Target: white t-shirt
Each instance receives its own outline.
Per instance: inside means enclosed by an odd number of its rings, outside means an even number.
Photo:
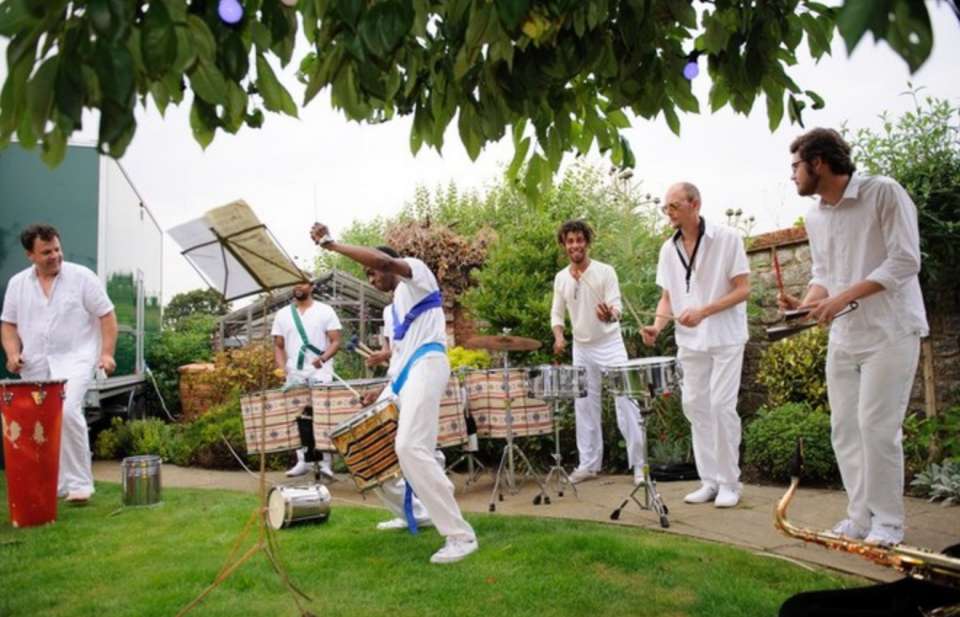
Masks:
[[[5,296],[0,321],[15,324],[23,346],[24,376],[49,371],[51,377],[55,379],[86,373],[90,378],[100,355],[100,330],[99,319],[113,311],[114,306],[107,295],[103,284],[94,272],[83,266],[64,261],[53,283],[49,299],[44,295],[34,265],[20,272],[10,279]]]
[[[750,272],[749,265],[742,238],[738,232],[728,227],[706,221],[704,234],[697,252],[688,292],[686,282],[686,270],[677,252],[677,245],[684,254],[684,259],[689,262],[689,255],[685,252],[682,239],[669,238],[660,249],[656,281],[657,285],[667,290],[670,296],[672,314],[678,317],[685,309],[702,307],[733,291],[732,279]],[[705,351],[715,347],[746,344],[748,337],[746,302],[742,302],[706,318],[694,328],[675,324],[677,345],[696,351]]]
[[[612,266],[592,259],[578,282],[570,272],[570,267],[565,268],[556,274],[554,282],[551,315],[551,327],[564,326],[565,310],[569,311],[574,342],[581,344],[602,344],[614,339],[619,339],[621,335],[619,322],[603,322],[597,317],[596,308],[599,303],[606,303],[622,313],[620,288],[616,271]]]
[[[395,377],[418,348],[427,343],[435,342],[446,346],[446,323],[443,308],[434,308],[421,313],[412,323],[402,340],[393,339],[392,322],[390,332],[390,340],[392,352],[388,375]],[[417,258],[404,258],[410,267],[412,276],[408,279],[399,276],[400,282],[394,291],[393,306],[398,320],[402,322],[412,307],[428,295],[439,290],[437,280],[425,263]]]
[[[305,349],[303,369],[297,370],[297,360],[303,343],[293,318],[290,307],[296,307],[295,303],[280,310],[275,317],[271,332],[271,336],[281,336],[284,340],[284,347],[287,359],[285,368],[288,382],[304,382],[308,380],[326,383],[332,380],[333,362],[332,358],[317,369],[313,367],[312,362],[319,354]],[[328,343],[327,332],[343,329],[334,310],[327,304],[314,300],[310,307],[299,315],[310,343],[322,352],[326,350]]]
[[[805,218],[811,250],[813,283],[824,287],[832,296],[863,280],[871,280],[883,286],[884,290],[858,300],[859,309],[836,319],[830,326],[830,343],[852,351],[873,351],[907,335],[926,336],[929,331],[918,275],[921,265],[917,210],[909,195],[896,181],[885,177],[853,174],[839,203],[833,207],[822,201],[810,208]]]
[[[383,328],[382,339],[385,345],[390,345],[391,351],[391,356],[389,360],[386,375],[387,379],[392,379],[395,375],[398,369],[396,366],[396,354],[393,350],[393,328],[392,305],[390,304],[384,307],[382,315],[383,319]]]

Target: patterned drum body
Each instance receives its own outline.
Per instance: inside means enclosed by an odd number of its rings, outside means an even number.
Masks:
[[[267,453],[287,451],[301,446],[295,420],[302,411],[305,404],[309,404],[309,388],[301,387],[288,390],[277,389],[251,393],[241,397],[241,409],[247,452],[251,454],[263,452]]]
[[[338,426],[331,433],[331,439],[337,450],[341,455],[359,490],[365,491],[401,475],[400,469],[395,449],[395,445],[399,414],[398,408],[393,400],[384,399],[365,409],[358,415]]]
[[[7,495],[11,521],[13,527],[26,527],[55,522],[57,513],[57,490],[65,380],[36,381],[2,380],[0,384],[0,413],[2,417],[3,447],[7,481]]]
[[[529,397],[551,401],[556,400],[571,400],[587,396],[586,368],[581,366],[565,366],[541,365],[526,369],[527,393]]]
[[[671,392],[679,382],[679,372],[675,358],[663,356],[630,360],[626,363],[619,365],[603,367],[603,373],[609,389],[615,396],[652,397],[658,396]]]
[[[362,400],[340,383],[330,383],[332,384],[314,385],[311,391],[311,397],[313,409],[313,430],[317,450],[334,450],[335,447],[331,439],[332,431],[355,416],[363,409]],[[387,379],[367,379],[363,380],[354,380],[347,382],[362,396],[372,391],[380,391],[387,383]]]
[[[529,396],[527,392],[525,369],[509,369],[508,374],[508,388],[504,391],[504,372],[500,369],[481,369],[464,372],[464,382],[467,395],[467,406],[477,425],[477,433],[478,437],[506,438],[508,433],[507,420],[507,403],[509,399],[512,417],[512,429],[515,437],[549,434],[553,429],[553,419],[551,407],[543,400]]]
[[[466,443],[468,439],[460,380],[455,375],[451,375],[441,400],[439,414],[439,426],[437,448],[443,448],[457,446]]]

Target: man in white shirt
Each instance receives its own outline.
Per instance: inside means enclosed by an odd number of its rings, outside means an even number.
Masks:
[[[414,258],[398,258],[376,249],[339,243],[331,238],[325,225],[317,223],[311,229],[311,238],[324,248],[341,254],[363,265],[369,281],[380,290],[393,292],[392,315],[394,326],[391,341],[391,382],[379,397],[395,396],[398,402],[399,417],[395,448],[401,469],[408,486],[398,495],[394,485],[381,487],[380,495],[395,514],[403,513],[414,532],[417,527],[418,512],[413,493],[418,497],[439,533],[445,537],[445,545],[431,557],[431,563],[451,563],[462,559],[477,550],[478,544],[474,530],[463,517],[454,497],[454,488],[434,455],[439,427],[439,405],[449,379],[450,367],[446,352],[446,325],[438,282],[424,262]]]
[[[660,248],[656,283],[663,289],[653,325],[644,327],[641,332],[645,344],[652,345],[668,322],[667,316],[675,316],[678,360],[682,370],[682,404],[685,415],[691,424],[694,457],[702,484],[699,489],[685,496],[686,503],[705,503],[711,501],[718,507],[736,507],[740,497],[739,449],[741,438],[741,426],[737,404],[744,350],[748,335],[745,301],[749,296],[749,266],[742,238],[735,230],[705,221],[700,215],[701,199],[698,189],[690,183],[682,182],[673,185],[667,192],[662,209],[677,232]]]
[[[891,178],[856,175],[850,147],[835,130],[818,128],[801,135],[791,144],[793,179],[801,196],[820,196],[805,217],[812,258],[812,278],[803,300],[781,293],[782,308],[810,308],[810,317],[830,328],[826,372],[834,449],[848,498],[847,518],[836,525],[833,532],[874,543],[895,544],[902,541],[904,523],[902,425],[918,363],[920,338],[929,333],[918,276],[921,266],[917,209],[907,192]],[[859,309],[833,321],[853,300],[859,302]]]
[[[87,424],[83,412],[83,399],[98,367],[110,375],[116,368],[114,357],[118,328],[113,305],[97,275],[85,267],[64,261],[59,234],[55,228],[42,224],[28,226],[21,234],[21,241],[32,266],[11,277],[4,300],[0,328],[7,370],[27,380],[66,379],[62,420],[58,494],[73,503],[86,503],[94,491]]]
[[[342,326],[333,308],[312,298],[313,283],[309,281],[293,286],[293,301],[289,307],[278,312],[274,320],[271,333],[274,340],[275,365],[286,373],[286,387],[331,383],[333,374],[333,359],[340,347]],[[296,421],[302,446],[296,450],[297,462],[286,474],[289,478],[306,473],[317,458],[313,428],[313,409],[308,404]],[[323,451],[319,468],[322,473],[332,478],[332,453]]]
[[[587,376],[587,396],[575,399],[575,419],[579,464],[569,478],[576,483],[596,478],[601,468],[603,451],[602,416],[601,367],[625,363],[628,359],[620,330],[621,298],[617,274],[610,265],[591,259],[589,253],[593,232],[585,221],[572,220],[564,223],[558,231],[557,239],[569,258],[571,264],[556,274],[554,282],[551,321],[554,338],[554,353],[560,357],[567,347],[564,337],[565,313],[569,312],[572,328],[573,348],[572,365],[585,367]],[[628,397],[618,396],[615,402],[618,426],[625,439],[629,464],[634,470],[634,484],[643,482],[643,449],[638,407]]]

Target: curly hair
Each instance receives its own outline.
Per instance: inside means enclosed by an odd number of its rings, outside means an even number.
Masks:
[[[800,159],[808,163],[817,158],[826,163],[835,175],[850,175],[857,169],[851,159],[851,148],[836,130],[823,128],[815,128],[794,139],[790,146],[790,152],[799,154]]]
[[[564,245],[567,234],[577,232],[582,234],[587,244],[592,243],[593,231],[589,224],[582,220],[578,219],[573,219],[565,222],[561,225],[557,233],[557,240],[560,245]]]

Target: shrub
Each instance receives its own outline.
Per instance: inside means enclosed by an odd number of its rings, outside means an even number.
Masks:
[[[803,439],[804,467],[804,480],[835,482],[839,477],[830,437],[830,419],[828,414],[802,403],[788,403],[771,409],[762,408],[754,420],[744,429],[745,464],[753,468],[765,479],[778,482],[786,481],[790,475],[790,465],[798,437]]]
[[[762,355],[757,373],[757,380],[768,390],[768,407],[779,407],[788,403],[800,403],[807,404],[815,411],[827,411],[828,405],[825,372],[827,341],[827,332],[821,328],[813,328],[799,334],[782,340],[769,346]]]
[[[121,458],[131,451],[132,443],[132,436],[129,430],[128,424],[120,417],[113,417],[111,421],[110,427],[99,432],[96,439],[94,447],[94,455],[99,459],[108,460]]]
[[[449,350],[448,354],[450,365],[452,371],[462,368],[484,369],[489,368],[491,361],[490,353],[480,349],[467,349],[460,346],[455,346]]]
[[[924,471],[918,474],[916,478],[912,481],[911,485],[919,495],[929,497],[930,502],[943,499],[943,505],[960,503],[960,460],[948,459],[941,464],[933,463]]]
[[[215,400],[225,401],[231,397],[263,389],[269,389],[281,387],[284,380],[274,372],[275,363],[272,345],[268,343],[256,343],[245,347],[216,353],[213,360],[215,369],[201,375],[200,380],[211,387],[211,393]]]
[[[216,317],[204,315],[193,315],[180,320],[180,328],[167,330],[148,338],[145,350],[146,361],[153,375],[165,403],[171,413],[178,413],[180,409],[178,368],[186,364],[209,361],[211,357],[211,337]]]
[[[690,424],[683,414],[680,395],[676,393],[671,395],[658,397],[653,404],[651,413],[647,417],[647,437],[650,461],[662,464],[672,464],[689,462],[693,461]]]

